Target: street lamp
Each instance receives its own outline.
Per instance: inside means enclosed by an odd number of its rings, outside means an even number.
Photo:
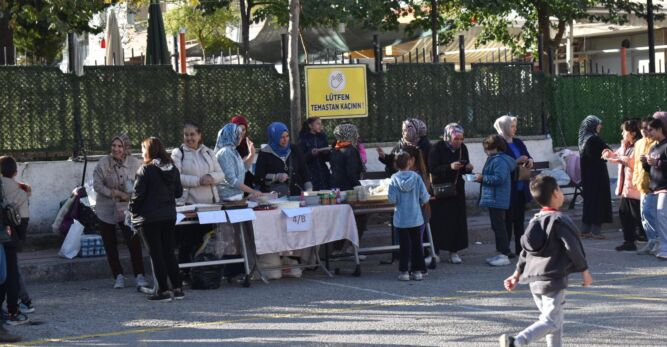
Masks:
[[[655,43],[654,24],[654,20],[653,7],[652,0],[647,0],[647,13],[648,35],[648,42],[649,52],[648,50],[649,58],[649,73],[655,73]]]

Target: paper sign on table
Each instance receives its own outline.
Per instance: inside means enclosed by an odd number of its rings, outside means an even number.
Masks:
[[[249,209],[240,209],[226,210],[230,223],[237,223],[256,220],[256,216],[254,210],[247,208]]]
[[[183,218],[184,220],[186,216],[185,215],[181,213],[177,213],[176,220],[176,224],[178,224],[183,221]]]
[[[287,232],[291,232],[308,231],[312,226],[312,208],[289,208],[282,210],[286,217],[286,226]]]
[[[199,221],[199,224],[209,224],[226,223],[227,219],[225,211],[209,211],[207,212],[199,212],[197,213]]]

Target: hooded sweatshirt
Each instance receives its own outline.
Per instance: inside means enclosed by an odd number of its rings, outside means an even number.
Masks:
[[[537,287],[531,286],[532,290],[540,292],[536,294],[544,294],[567,288],[567,275],[576,272],[582,272],[588,269],[583,246],[578,235],[578,229],[569,217],[557,211],[541,211],[532,218],[524,234],[521,238],[522,251],[516,269],[521,274],[520,283],[538,283]]]
[[[391,180],[388,190],[388,198],[390,202],[395,204],[393,222],[393,226],[397,228],[409,228],[418,227],[424,224],[424,220],[422,214],[421,206],[429,201],[429,194],[420,175],[412,171],[399,171],[391,176]]]
[[[136,175],[134,191],[130,200],[129,210],[132,214],[132,223],[136,225],[141,225],[147,223],[170,220],[176,220],[176,206],[175,199],[180,198],[183,194],[183,190],[178,169],[171,163],[161,163],[160,159],[155,159],[151,163],[142,165]]]
[[[479,206],[498,209],[508,209],[510,205],[511,183],[511,172],[516,168],[516,163],[514,159],[504,153],[497,153],[488,157],[482,172],[483,180],[481,187],[481,193]]]

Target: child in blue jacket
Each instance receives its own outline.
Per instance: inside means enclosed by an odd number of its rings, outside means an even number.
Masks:
[[[514,159],[504,153],[506,149],[505,143],[499,135],[491,135],[484,139],[483,144],[484,150],[488,157],[481,174],[476,174],[476,181],[481,183],[481,192],[479,206],[488,208],[491,221],[491,225],[495,235],[496,250],[500,254],[486,259],[487,263],[492,266],[504,266],[510,264],[509,257],[514,256],[511,252],[509,246],[509,241],[506,230],[505,219],[505,215],[510,206],[511,180],[511,174],[516,165]]]
[[[398,279],[402,281],[414,280],[419,281],[423,278],[422,272],[426,271],[421,237],[420,228],[424,223],[422,215],[422,206],[428,203],[430,197],[426,187],[420,175],[411,170],[415,160],[410,154],[404,151],[399,151],[395,157],[395,166],[399,171],[391,176],[391,182],[388,188],[388,198],[390,202],[395,204],[393,220],[393,226],[398,230],[400,249],[399,274]],[[410,270],[412,277],[408,272],[408,263],[410,263]]]

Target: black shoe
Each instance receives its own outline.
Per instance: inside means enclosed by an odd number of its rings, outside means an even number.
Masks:
[[[178,300],[183,300],[185,296],[185,295],[182,289],[180,288],[178,289],[174,289],[173,292],[173,299]]]
[[[622,245],[615,247],[616,251],[636,251],[637,249],[635,243],[623,243]]]
[[[504,334],[499,337],[499,346],[502,347],[515,347],[514,340],[515,342],[515,338],[506,334]]]
[[[29,323],[29,321],[28,317],[24,314],[20,312],[18,312],[14,314],[10,313],[7,320],[6,319],[6,324],[14,326],[16,325],[20,325],[24,324]]]
[[[162,293],[157,293],[150,296],[148,298],[149,301],[158,302],[168,302],[172,301],[172,298],[169,292],[160,292]]]
[[[507,254],[507,256],[509,259],[513,259],[516,258],[516,254],[509,252],[511,253]]]

